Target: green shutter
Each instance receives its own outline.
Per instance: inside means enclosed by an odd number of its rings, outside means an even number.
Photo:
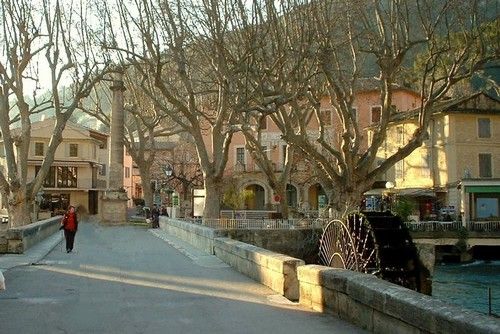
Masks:
[[[500,193],[500,186],[496,186],[492,185],[490,186],[465,186],[465,192],[470,193]]]

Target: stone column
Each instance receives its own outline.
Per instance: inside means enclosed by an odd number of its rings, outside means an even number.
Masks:
[[[115,73],[113,83],[110,88],[113,93],[113,97],[111,115],[111,127],[109,151],[109,158],[108,162],[109,168],[108,188],[101,197],[102,200],[101,217],[102,222],[116,224],[127,222],[127,203],[128,199],[127,194],[123,186],[123,171],[124,167],[123,162],[124,156],[123,152],[124,148],[124,142],[123,138],[124,132],[124,100],[123,93],[125,90],[123,79],[123,72],[120,70]]]
[[[110,88],[113,93],[111,116],[109,158],[109,182],[108,187],[111,189],[118,189],[123,187],[124,166],[123,162],[124,158],[124,147],[123,143],[124,127],[124,100],[123,93],[125,90],[123,79],[123,73],[119,72],[115,74],[115,77],[112,85]]]

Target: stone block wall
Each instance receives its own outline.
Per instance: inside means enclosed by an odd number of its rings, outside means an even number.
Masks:
[[[14,228],[8,229],[6,234],[7,246],[7,252],[10,253],[21,254],[34,245],[57,232],[60,226],[62,216],[57,216],[43,220],[30,224]]]
[[[127,222],[127,200],[118,198],[107,198],[102,197],[100,202],[101,222],[109,224],[123,224]]]
[[[315,310],[335,315],[371,332],[378,333],[446,333],[462,334],[485,333],[500,333],[500,321],[482,314],[456,306],[451,305],[436,299],[379,279],[374,276],[351,271],[315,265],[305,265],[297,268],[297,272],[300,289],[300,303]]]
[[[240,272],[267,286],[276,292],[291,300],[299,300],[299,284],[297,278],[297,267],[303,265],[305,261],[281,254],[228,238],[216,238],[214,241],[214,251],[216,256]]]
[[[295,258],[303,259],[307,263],[318,263],[319,241],[322,229],[292,229],[288,230],[258,229],[238,230],[227,230],[227,236],[233,239],[237,240],[279,253],[288,255]]]
[[[160,216],[160,227],[178,238],[187,242],[197,248],[204,251],[209,254],[214,254],[214,238],[227,236],[225,232],[202,226],[162,216]]]

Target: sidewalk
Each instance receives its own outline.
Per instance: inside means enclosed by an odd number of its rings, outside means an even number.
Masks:
[[[42,259],[53,249],[62,241],[62,232],[58,230],[58,232],[47,238],[34,246],[30,248],[23,254],[4,254],[0,255],[0,271],[4,272],[14,267],[30,265],[38,262]]]

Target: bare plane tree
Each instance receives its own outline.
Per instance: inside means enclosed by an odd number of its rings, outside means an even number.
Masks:
[[[62,134],[67,121],[75,110],[79,108],[82,100],[89,95],[94,85],[99,81],[107,66],[99,61],[91,45],[92,41],[90,31],[85,23],[87,19],[87,9],[83,2],[49,1],[38,2],[21,0],[4,0],[0,6],[0,126],[5,157],[5,170],[0,170],[0,190],[7,203],[10,227],[31,223],[30,209],[36,194],[40,189],[53,161],[56,149],[62,140]],[[55,117],[55,126],[39,172],[33,180],[28,174],[28,159],[30,148],[32,116],[51,110]],[[39,88],[46,79],[48,92],[42,95]]]
[[[283,138],[310,161],[314,162],[329,193],[330,205],[339,215],[359,206],[362,195],[380,176],[398,161],[406,157],[421,145],[426,136],[429,120],[434,113],[445,110],[468,97],[451,94],[454,88],[474,74],[480,72],[488,62],[498,61],[499,54],[498,41],[489,44],[487,33],[489,10],[498,8],[495,1],[447,1],[417,0],[379,1],[357,0],[353,1],[315,1],[301,7],[301,11],[307,12],[308,25],[315,34],[309,42],[314,48],[313,52],[318,74],[311,82],[311,87],[306,95],[278,111],[273,117],[283,133]],[[417,127],[409,141],[389,157],[377,164],[376,157],[387,136],[387,132],[396,111],[392,107],[392,98],[395,87],[404,79],[405,71],[417,61],[420,67],[411,73],[421,93],[421,104],[416,112]],[[381,113],[379,121],[373,128],[373,137],[368,146],[365,130],[357,119],[352,107],[357,88],[363,78],[369,76],[374,77],[380,97]],[[326,96],[333,109],[333,122],[336,133],[333,137],[322,115],[321,99]],[[318,126],[311,132],[310,126],[312,118]]]
[[[234,133],[242,129],[241,111],[273,110],[277,105],[286,103],[286,97],[274,94],[275,86],[281,85],[286,87],[285,83],[274,81],[264,73],[280,69],[283,59],[274,59],[265,53],[266,35],[271,36],[271,29],[261,29],[269,14],[266,5],[274,6],[272,1],[255,1],[249,7],[245,1],[196,1],[184,0],[155,2],[151,1],[134,1],[118,0],[116,10],[123,26],[121,32],[113,31],[113,9],[103,6],[108,22],[108,34],[102,38],[108,49],[117,51],[125,63],[132,64],[141,75],[155,83],[153,87],[144,84],[144,89],[160,108],[164,109],[179,126],[193,137],[204,178],[206,197],[204,217],[218,217],[220,206],[223,174],[228,158],[228,150]],[[275,65],[262,67],[262,61],[267,62],[271,59]],[[164,108],[164,100],[169,104]],[[276,36],[273,41],[280,40]]]

